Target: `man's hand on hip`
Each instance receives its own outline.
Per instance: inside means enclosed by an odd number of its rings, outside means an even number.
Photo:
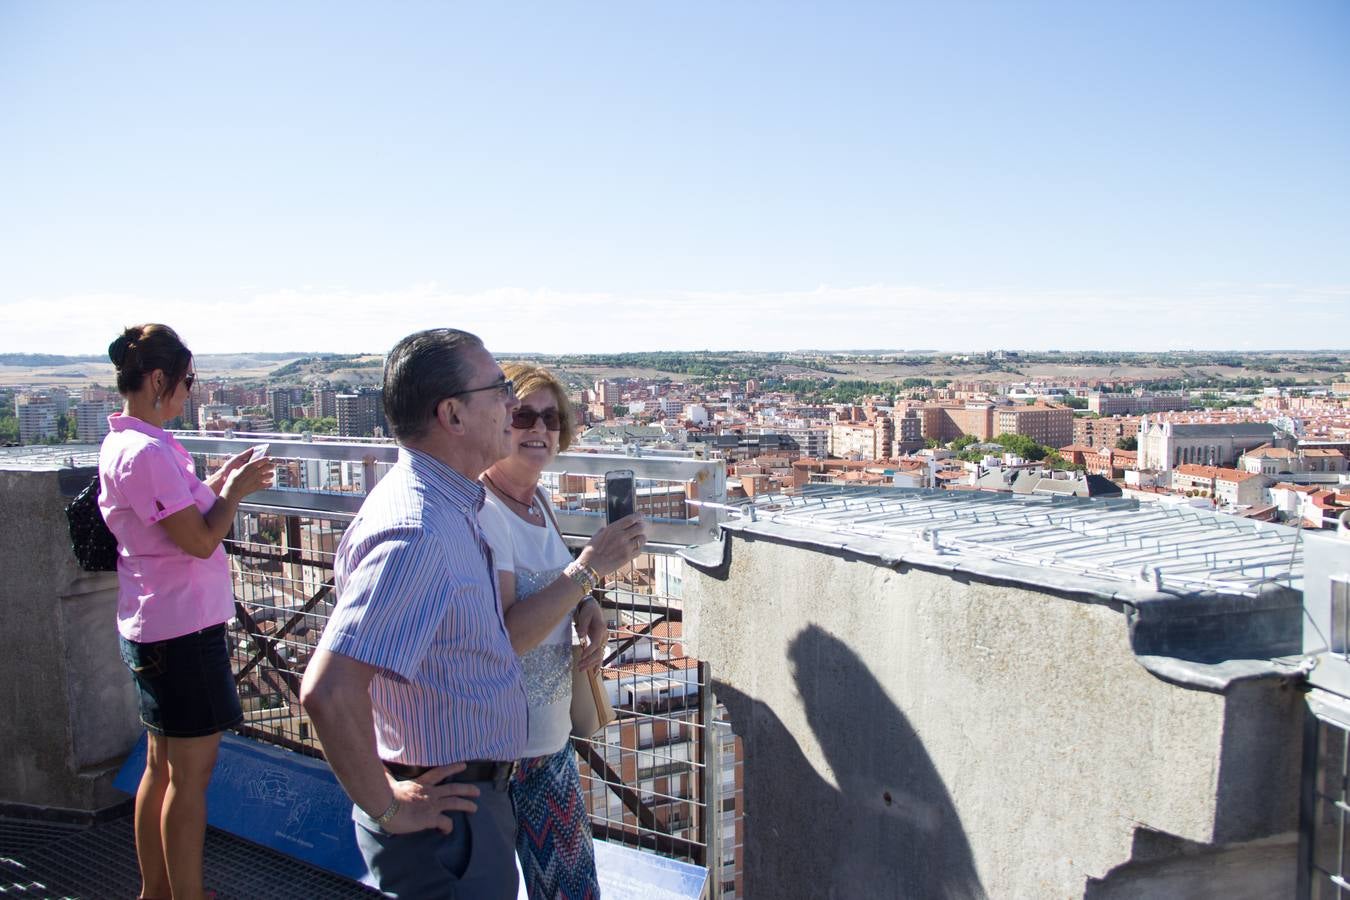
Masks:
[[[431,769],[413,780],[399,781],[390,776],[390,785],[400,806],[393,818],[383,827],[385,831],[398,834],[415,832],[434,828],[448,835],[453,830],[453,822],[449,813],[454,812],[474,813],[478,805],[472,801],[481,794],[479,788],[472,784],[460,782],[446,782],[448,778],[464,770],[465,764],[457,763]]]

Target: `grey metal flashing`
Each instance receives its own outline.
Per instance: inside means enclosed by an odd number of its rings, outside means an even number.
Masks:
[[[1301,681],[1304,675],[1298,670],[1282,666],[1268,659],[1232,659],[1214,663],[1203,663],[1171,657],[1145,654],[1136,657],[1142,666],[1157,678],[1180,687],[1224,695],[1237,684],[1266,680]]]
[[[1138,656],[1166,656],[1198,663],[1213,663],[1242,658],[1267,659],[1298,653],[1301,645],[1302,593],[1286,588],[1273,588],[1254,596],[1201,595],[1143,598],[1126,610],[1132,646]]]
[[[729,576],[731,556],[731,545],[730,534],[724,528],[717,539],[702,544],[698,544],[679,549],[676,554],[695,569],[719,581],[725,581]]]

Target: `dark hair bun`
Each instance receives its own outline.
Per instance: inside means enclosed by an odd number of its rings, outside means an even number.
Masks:
[[[163,324],[149,323],[128,327],[109,345],[108,354],[117,369],[117,385],[119,393],[126,396],[140,389],[147,375],[156,369],[162,370],[165,376],[164,390],[171,392],[185,376],[191,364],[191,353],[172,329]]]
[[[132,344],[132,338],[125,333],[120,335],[109,345],[108,352],[109,357],[113,364],[119,368],[124,365],[126,355]]]

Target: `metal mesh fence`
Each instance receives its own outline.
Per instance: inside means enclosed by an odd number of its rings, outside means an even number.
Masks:
[[[1306,850],[1308,871],[1301,873],[1300,896],[1317,900],[1345,900],[1350,897],[1350,882],[1346,879],[1350,870],[1350,832],[1347,828],[1347,818],[1350,814],[1350,732],[1334,723],[1310,717],[1310,725],[1304,739],[1312,741],[1312,747],[1305,746],[1305,779],[1311,779],[1311,786],[1305,784],[1305,796],[1311,790],[1311,809],[1305,800],[1302,825]],[[1308,759],[1310,748],[1315,759]],[[1310,771],[1307,766],[1308,761],[1314,763]]]
[[[711,896],[741,896],[742,840],[741,747],[712,696],[709,666],[685,654],[682,593],[683,561],[670,552],[645,552],[596,591],[611,628],[601,676],[618,718],[592,740],[574,739],[595,837],[709,867]],[[334,605],[333,570],[335,552],[352,514],[303,506],[307,492],[320,507],[323,493],[292,489],[288,508],[259,504],[242,506],[227,544],[238,613],[230,637],[237,683],[245,713],[241,734],[322,758],[322,747],[299,703],[300,681]],[[558,474],[544,481],[554,494],[569,543],[580,545],[587,535],[570,533],[568,525],[603,501],[591,476],[568,485]],[[671,507],[648,511],[656,518],[686,519],[686,487],[651,488],[644,496],[668,498]],[[198,466],[204,476],[227,457],[201,454]],[[368,477],[359,487],[374,486]]]

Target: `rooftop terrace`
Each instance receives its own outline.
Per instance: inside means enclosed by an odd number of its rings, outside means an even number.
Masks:
[[[570,541],[581,542],[602,523],[596,477],[619,466],[684,492],[684,504],[654,517],[655,552],[610,586],[603,600],[617,632],[605,669],[622,720],[603,740],[580,746],[596,836],[710,868],[709,896],[1087,896],[1283,896],[1293,891],[1302,728],[1297,669],[1281,659],[1299,652],[1304,543],[1294,529],[1190,509],[1169,509],[1120,500],[825,486],[728,507],[722,465],[694,460],[565,453],[549,481]],[[0,551],[23,567],[0,583],[0,625],[57,635],[59,648],[20,647],[5,664],[34,683],[16,688],[15,731],[3,748],[18,764],[0,779],[0,803],[94,811],[123,801],[106,783],[138,731],[114,647],[108,577],[78,572],[66,549],[60,509],[94,448],[61,447],[0,452]],[[342,528],[396,452],[392,445],[307,441],[270,435],[271,451],[302,483],[262,494],[239,516],[232,550],[240,615],[235,657],[250,718],[244,733],[310,755],[321,753],[292,699],[295,685],[331,604],[331,551]],[[183,437],[205,465],[252,439],[212,435]]]

